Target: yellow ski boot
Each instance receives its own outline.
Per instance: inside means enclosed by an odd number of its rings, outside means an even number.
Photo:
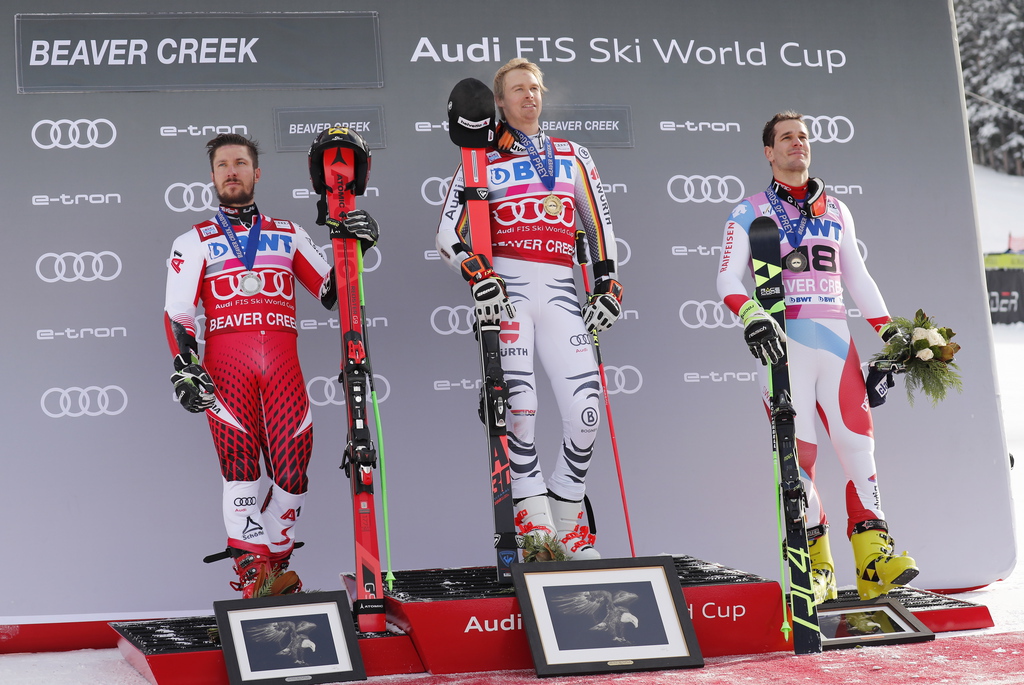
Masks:
[[[837,599],[838,595],[834,571],[834,564],[829,544],[827,524],[821,524],[807,529],[808,547],[811,563],[811,580],[815,604],[818,605],[826,601]]]
[[[856,524],[851,540],[856,568],[858,594],[862,600],[870,600],[887,593],[895,587],[906,585],[916,577],[919,573],[915,560],[905,552],[897,556],[893,539],[889,536],[886,522],[881,520],[869,520]]]

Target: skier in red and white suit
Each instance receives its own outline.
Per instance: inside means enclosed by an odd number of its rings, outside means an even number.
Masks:
[[[876,596],[913,579],[919,573],[912,557],[895,555],[880,502],[876,476],[872,419],[860,362],[847,325],[843,283],[868,321],[884,339],[890,318],[883,299],[860,254],[852,214],[843,202],[825,195],[822,181],[809,177],[810,151],[807,128],[798,112],[782,112],[767,123],[763,133],[764,151],[775,175],[769,189],[746,199],[734,208],[726,225],[717,288],[725,304],[743,320],[746,342],[763,364],[782,356],[778,326],[748,294],[741,280],[751,267],[748,231],[755,217],[769,216],[779,225],[786,309],[785,339],[795,419],[798,459],[807,496],[808,535],[818,599],[836,598],[834,567],[829,549],[827,518],[814,484],[817,449],[814,415],[820,415],[846,476],[847,537],[851,537],[857,569],[858,588],[863,598]],[[767,371],[760,374],[763,398],[768,402]],[[787,256],[800,252],[805,259],[788,263]]]
[[[300,515],[308,484],[307,469],[312,449],[312,423],[310,406],[297,354],[295,311],[296,280],[329,309],[337,307],[331,266],[304,230],[295,223],[260,214],[254,203],[254,188],[260,177],[257,144],[242,136],[226,133],[207,142],[212,178],[221,206],[217,215],[192,227],[173,242],[166,284],[165,328],[174,359],[176,396],[186,409],[207,415],[223,478],[223,512],[229,553],[234,559],[240,582],[231,584],[248,598],[256,594],[267,577],[276,578],[272,593],[295,592],[302,586],[297,576],[286,568],[294,545],[294,526]],[[201,301],[205,316],[205,352],[201,361],[198,356],[196,312]],[[261,454],[272,482],[264,500],[260,503]],[[250,237],[258,231],[257,249],[250,248]]]
[[[509,391],[509,446],[517,529],[523,535],[555,535],[570,558],[598,558],[594,538],[582,516],[586,477],[600,420],[600,380],[588,328],[599,331],[610,327],[620,314],[621,286],[615,279],[616,247],[608,205],[596,167],[587,149],[570,141],[546,137],[539,125],[544,87],[539,67],[519,57],[502,66],[494,78],[494,96],[504,120],[497,128],[497,148],[488,154],[488,183],[492,238],[493,271],[464,276],[472,283],[478,311],[500,312],[510,300],[515,314],[500,323],[502,364]],[[563,436],[553,471],[545,483],[534,440],[537,399],[534,357],[540,360],[551,383],[562,420]],[[436,237],[437,248],[450,267],[459,271],[469,255],[467,216],[458,196],[466,184],[461,166],[453,176]],[[595,276],[594,293],[581,311],[573,279],[576,227],[585,230]]]

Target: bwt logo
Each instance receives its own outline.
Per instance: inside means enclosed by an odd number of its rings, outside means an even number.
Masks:
[[[68,252],[60,253],[45,253],[38,258],[36,264],[36,272],[39,278],[47,283],[84,281],[89,282],[97,280],[106,281],[114,280],[121,272],[122,264],[118,255],[110,251],[76,253]]]
[[[215,195],[213,183],[193,182],[195,183],[173,183],[165,191],[164,198],[166,206],[173,211],[179,213],[189,211],[217,211],[219,207]]]
[[[39,120],[32,128],[31,136],[35,145],[41,149],[100,148],[110,147],[116,139],[117,129],[110,120],[102,118],[95,120],[79,119]]]
[[[113,416],[121,414],[128,406],[128,398],[126,392],[115,384],[102,387],[97,386],[62,388],[49,388],[41,397],[40,403],[43,413],[52,418],[68,417],[73,418],[84,416],[94,417],[104,415]]]
[[[742,181],[733,175],[722,176],[712,175],[707,176],[695,175],[691,176],[675,175],[670,178],[667,184],[667,191],[672,200],[679,203],[702,203],[706,202],[717,203],[727,202],[732,203],[738,202],[745,196],[745,190]]]
[[[428,204],[434,206],[439,206],[444,203],[452,182],[452,177],[443,178],[437,177],[429,177],[421,185],[421,198]]]
[[[828,143],[832,142],[841,143],[848,143],[854,136],[854,127],[851,121],[845,116],[805,116],[803,120],[808,127],[809,135],[808,142],[815,142]]]
[[[307,382],[306,387],[310,402],[316,406],[325,406],[332,405],[341,406],[347,404],[344,391],[336,376],[330,377],[317,376]],[[382,394],[378,393],[377,402],[382,403],[390,396],[390,383],[384,376],[374,373],[372,377],[372,388],[377,391],[383,384],[384,390]]]

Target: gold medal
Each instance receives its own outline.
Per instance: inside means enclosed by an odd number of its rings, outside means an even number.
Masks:
[[[561,214],[563,210],[563,206],[560,198],[554,194],[552,194],[543,199],[543,206],[546,213],[551,216],[557,216]]]
[[[263,279],[257,272],[251,271],[246,271],[241,274],[239,278],[238,290],[243,295],[248,296],[252,296],[260,292],[263,287]]]

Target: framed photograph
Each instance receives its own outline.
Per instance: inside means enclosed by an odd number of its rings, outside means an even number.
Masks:
[[[362,680],[366,677],[346,591],[330,591],[291,594],[253,599],[245,599],[214,602],[214,609],[230,683],[234,685],[281,685],[296,683],[306,684]]]
[[[646,670],[700,667],[704,664],[671,556],[565,562],[517,563],[512,565],[513,581],[538,676],[608,673]]]
[[[929,641],[936,637],[929,629],[896,599],[881,597],[876,600],[825,604],[818,607],[818,619],[824,650],[858,647],[876,644],[896,644]]]

